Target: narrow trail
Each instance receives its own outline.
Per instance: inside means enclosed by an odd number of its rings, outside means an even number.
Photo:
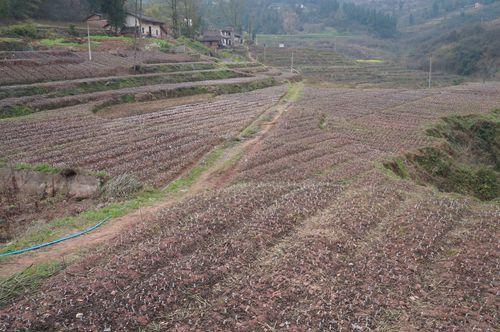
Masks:
[[[234,172],[238,157],[243,155],[257,145],[287,109],[290,103],[283,95],[276,104],[262,113],[249,127],[260,128],[252,137],[242,140],[242,134],[238,135],[241,140],[237,143],[227,143],[223,147],[223,152],[213,165],[203,172],[197,180],[186,189],[174,194],[168,194],[164,199],[149,206],[141,208],[124,216],[112,219],[95,231],[80,237],[37,251],[12,257],[1,264],[0,278],[4,278],[20,272],[31,266],[51,261],[72,262],[84,256],[87,250],[113,240],[117,236],[141,222],[154,220],[157,213],[203,191],[221,187],[230,181]],[[265,121],[269,114],[273,115],[271,121]],[[187,169],[181,177],[185,176],[192,169]],[[203,162],[203,158],[197,163],[194,167]]]

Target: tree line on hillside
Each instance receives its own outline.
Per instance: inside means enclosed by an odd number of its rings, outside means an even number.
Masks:
[[[23,20],[31,17],[38,9],[40,5],[42,0],[0,0],[0,20]]]
[[[372,9],[350,3],[345,3],[342,7],[347,19],[352,20],[371,28],[376,32],[382,37],[390,37],[395,35],[397,31],[397,20],[394,16],[380,12],[375,9]]]
[[[477,3],[481,5],[484,4],[490,4],[499,0],[485,0],[481,1],[475,0],[433,0],[431,8],[425,8],[423,15],[424,18],[434,18],[459,9],[463,10],[468,6],[473,6]]]
[[[291,34],[301,32],[313,32],[320,31],[327,27],[334,27],[344,29],[363,26],[368,32],[373,32],[383,37],[393,37],[396,33],[396,19],[392,16],[375,9],[370,9],[365,6],[334,0],[289,0],[278,3],[272,0],[229,0],[220,2],[208,9],[206,18],[208,23],[224,21],[235,26],[250,27],[252,31],[256,33],[279,34]],[[226,19],[224,7],[233,2],[237,2],[240,9],[240,17],[231,21]]]
[[[408,21],[402,22],[403,24],[407,24],[411,26],[423,21],[437,18],[442,16],[446,17],[450,13],[452,13],[459,10],[462,17],[466,17],[466,9],[476,6],[477,3],[479,6],[492,4],[496,2],[500,2],[500,0],[433,0],[418,10],[413,10],[408,17]]]
[[[439,34],[435,37],[419,43],[417,47],[411,52],[410,57],[411,62],[418,63],[421,69],[426,69],[428,66],[428,55],[433,53],[433,67],[437,70],[454,73],[460,75],[468,76],[471,75],[480,76],[486,79],[495,76],[500,66],[500,31],[500,27],[484,27],[479,24],[474,25],[468,25],[462,28]]]
[[[18,21],[33,18],[41,19],[58,20],[62,18],[67,21],[74,21],[81,20],[91,12],[96,11],[101,12],[107,15],[110,21],[111,25],[117,27],[121,25],[125,19],[126,14],[125,7],[125,0],[0,0],[0,20],[5,21]]]
[[[349,27],[354,25],[363,26],[383,37],[392,37],[396,32],[395,18],[377,10],[349,3],[345,3],[335,0],[287,0],[278,4],[272,0],[234,0],[216,1],[194,0],[144,0],[143,13],[167,21],[175,37],[181,36],[194,37],[199,34],[207,27],[229,25],[240,31],[248,31],[249,35],[257,33],[266,33],[279,34],[306,31],[315,26]],[[91,11],[99,11],[107,16],[112,26],[119,27],[124,22],[127,9],[132,11],[136,10],[136,0],[0,0],[0,20],[5,21],[22,20],[30,18],[48,19],[81,20]]]
[[[118,29],[125,21],[127,10],[133,12],[142,10],[141,2],[144,2],[144,10],[159,18],[164,18],[169,21],[173,32],[176,37],[182,35],[193,37],[200,31],[202,13],[200,0],[162,0],[155,3],[150,1],[122,0],[0,0],[0,22],[7,22],[20,21],[30,19],[42,19],[58,21],[60,20],[69,21],[82,21],[89,13],[96,12],[105,14],[113,28]],[[162,7],[157,5],[161,3]]]

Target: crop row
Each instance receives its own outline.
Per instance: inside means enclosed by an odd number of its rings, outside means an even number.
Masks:
[[[305,179],[315,175],[322,175],[354,159],[361,163],[369,162],[384,156],[401,153],[430,143],[429,137],[425,136],[425,125],[436,121],[441,117],[454,113],[470,113],[471,108],[476,112],[487,112],[496,106],[496,98],[490,93],[479,94],[474,91],[456,93],[453,88],[441,91],[413,90],[409,91],[395,90],[371,90],[367,91],[349,90],[307,90],[306,95],[290,112],[285,113],[282,120],[276,127],[263,141],[258,150],[252,151],[247,159],[239,165],[238,180],[272,180]],[[365,154],[370,160],[364,159]]]
[[[0,108],[7,109],[16,105],[21,105],[40,108],[49,107],[60,104],[57,98],[81,94],[150,85],[168,84],[184,82],[190,82],[231,78],[242,77],[246,74],[237,73],[233,71],[221,69],[223,70],[211,70],[195,71],[179,73],[144,75],[106,77],[99,79],[93,78],[88,80],[66,81],[52,85],[46,83],[39,85],[29,85],[23,88],[11,89],[0,91],[0,94],[14,94],[13,98],[8,98],[0,101]]]
[[[115,119],[104,119],[94,114],[83,111],[69,111],[51,113],[40,119],[28,119],[0,122],[1,138],[7,144],[1,144],[0,153],[10,162],[44,163],[59,167],[75,167],[99,171],[106,171],[113,175],[130,172],[136,175],[142,180],[149,180],[154,184],[161,184],[153,181],[162,178],[162,183],[175,177],[184,168],[197,160],[212,147],[222,142],[242,130],[266,109],[275,103],[283,92],[283,88],[271,88],[252,93],[218,97],[211,101],[203,103],[183,105],[151,113]]]
[[[191,104],[179,106],[156,112],[138,115],[125,118],[105,121],[98,117],[92,116],[85,111],[61,111],[50,113],[50,116],[41,118],[36,121],[16,121],[14,126],[9,122],[0,123],[2,129],[1,136],[5,140],[6,144],[2,146],[4,155],[10,154],[12,150],[19,151],[25,148],[32,149],[37,149],[47,145],[61,145],[68,141],[78,141],[89,138],[102,138],[107,133],[131,131],[134,126],[141,128],[160,126],[162,130],[182,130],[195,129],[199,126],[207,127],[211,118],[216,119],[227,115],[243,117],[245,113],[249,111],[258,112],[260,108],[265,107],[269,102],[269,98],[275,98],[274,91],[283,91],[278,88],[277,90],[269,89],[270,93],[260,92],[223,97],[219,97],[208,103]],[[216,121],[219,125],[224,126],[224,122]],[[226,124],[225,129],[230,130],[230,126]]]
[[[293,59],[294,65],[301,66],[301,65],[318,66],[341,65],[352,64],[352,62],[341,55],[337,53],[328,51],[321,51],[298,48],[271,48],[268,47],[264,48],[258,48],[254,49],[254,53],[258,56],[258,59],[262,62],[277,66],[291,66],[292,54],[293,52]]]
[[[426,329],[491,329],[495,324],[495,288],[491,282],[498,273],[496,242],[493,229],[499,212],[498,208],[475,205],[463,198],[444,198],[406,182],[396,181],[371,171],[346,188],[322,181],[238,184],[224,189],[202,193],[178,205],[161,211],[154,223],[146,222],[116,238],[101,250],[52,279],[39,292],[0,311],[1,320],[5,329],[45,329],[98,330],[110,327],[115,330],[153,326],[165,329],[256,330],[263,326],[299,330]]]
[[[0,63],[0,85],[19,84],[23,84],[50,81],[76,79],[81,78],[98,77],[129,73],[131,67],[136,63],[146,62],[153,63],[156,61],[163,63],[170,61],[177,63],[183,61],[192,61],[190,57],[173,55],[141,52],[134,61],[134,53],[118,54],[114,55],[107,52],[95,52],[92,56],[91,62],[85,53],[55,54],[46,54],[42,52],[34,60],[30,58],[23,60],[24,52],[14,52],[16,61],[12,60],[6,60]]]
[[[375,168],[374,162],[395,152],[423,144],[422,126],[446,114],[488,111],[500,102],[497,85],[474,85],[434,91],[372,90],[368,91],[305,89],[302,99],[288,109],[266,135],[240,163],[235,171],[237,182],[216,190],[202,192],[158,213],[153,222],[145,221],[117,236],[104,247],[44,283],[39,293],[28,294],[0,310],[0,330],[132,330],[143,329],[170,330],[353,330],[494,330],[497,324],[497,277],[499,273],[497,242],[498,206],[462,197],[444,195],[431,189],[386,176]],[[190,132],[171,132],[171,137],[163,137],[165,130],[153,136],[162,147],[170,138],[196,152],[195,144],[189,145]],[[131,144],[152,156],[144,162],[158,165],[157,150],[139,136]],[[162,119],[166,114],[151,113],[127,118],[128,125]],[[279,87],[252,93],[254,97],[263,94],[274,96]],[[115,149],[114,158],[135,158]],[[197,133],[202,141],[204,129]],[[150,176],[162,175],[151,171]]]
[[[218,283],[247,264],[251,263],[259,252],[269,248],[299,225],[301,220],[311,215],[340,193],[340,187],[316,184],[291,185],[237,186],[215,192],[200,195],[179,206],[160,212],[153,229],[149,224],[144,224],[131,231],[123,241],[117,240],[110,247],[83,263],[73,267],[66,276],[73,280],[66,282],[55,282],[36,301],[2,313],[2,322],[12,327],[29,326],[33,329],[47,328],[98,329],[110,326],[114,329],[134,329],[153,321],[166,312],[172,312],[185,306],[191,307],[192,299],[198,296],[202,298]],[[83,320],[75,320],[76,313],[83,313]],[[106,264],[96,266],[93,264],[107,260]],[[108,256],[110,252],[121,253]],[[93,273],[84,273],[91,268]],[[20,315],[12,315],[16,310]]]

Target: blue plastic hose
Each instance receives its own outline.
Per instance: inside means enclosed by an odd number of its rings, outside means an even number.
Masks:
[[[101,221],[97,224],[87,229],[71,235],[49,242],[41,244],[31,247],[18,250],[12,251],[6,253],[0,254],[0,257],[5,257],[24,253],[40,249],[46,247],[54,245],[65,241],[71,239],[81,236],[90,232],[96,229],[102,225],[110,219],[112,217],[108,217]]]

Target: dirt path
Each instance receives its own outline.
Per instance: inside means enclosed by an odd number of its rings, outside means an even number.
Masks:
[[[212,166],[208,169],[186,190],[174,195],[168,194],[166,198],[150,206],[141,208],[124,216],[110,220],[96,231],[74,239],[61,243],[40,251],[15,256],[1,264],[0,278],[7,277],[20,272],[32,265],[53,261],[72,262],[83,256],[87,250],[94,247],[110,241],[114,238],[142,221],[153,220],[158,212],[194,195],[202,191],[224,186],[232,177],[235,171],[235,166],[239,158],[253,148],[258,145],[267,132],[271,129],[286,110],[290,103],[283,96],[277,104],[271,107],[261,114],[249,127],[260,129],[251,138],[243,139],[239,142],[225,146],[222,154]],[[271,121],[264,120],[272,115]],[[182,177],[190,171],[186,170]]]

